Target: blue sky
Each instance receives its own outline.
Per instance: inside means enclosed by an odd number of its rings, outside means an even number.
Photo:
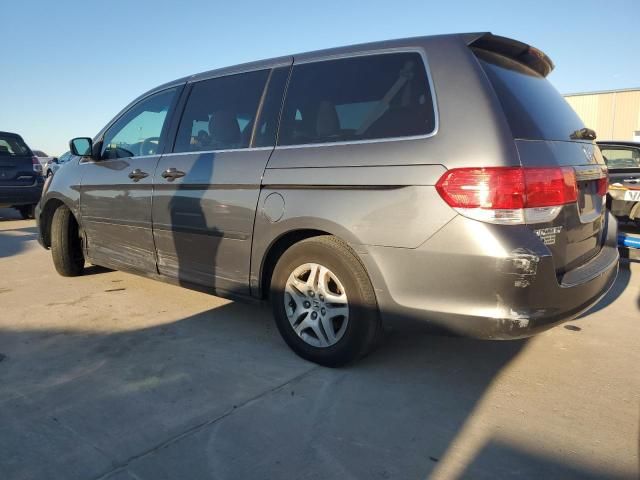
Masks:
[[[218,67],[292,53],[354,43],[419,35],[472,31],[488,31],[527,42],[545,51],[556,62],[556,69],[549,78],[562,93],[608,89],[640,87],[640,0],[581,1],[447,1],[443,2],[390,0],[304,2],[300,0],[257,1],[127,0],[92,1],[58,0],[5,0],[1,8],[0,129],[21,133],[31,147],[57,155],[67,150],[68,140],[74,136],[92,136],[131,100],[148,89],[175,78]]]

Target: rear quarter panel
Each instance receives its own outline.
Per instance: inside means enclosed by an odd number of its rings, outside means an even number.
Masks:
[[[434,91],[438,129],[425,137],[350,143],[276,147],[265,171],[262,191],[258,202],[251,267],[251,292],[259,291],[262,265],[271,245],[281,236],[293,230],[306,229],[322,230],[341,238],[363,255],[366,251],[365,246],[379,246],[409,249],[417,248],[455,217],[456,213],[440,199],[434,185],[446,169],[457,167],[519,165],[519,158],[509,129],[497,99],[477,61],[461,38],[453,36],[387,42],[380,48],[419,51],[426,60]],[[274,220],[268,198],[275,193],[283,198],[281,217]],[[362,51],[321,52],[316,55],[358,54]],[[304,55],[302,61],[313,60],[313,56]]]

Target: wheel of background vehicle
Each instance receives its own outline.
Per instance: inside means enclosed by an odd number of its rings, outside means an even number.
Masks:
[[[23,206],[17,207],[17,209],[23,219],[34,219],[35,217],[35,205],[27,205]]]
[[[52,175],[52,171],[51,170],[47,170],[46,177],[50,177]]]
[[[381,324],[374,291],[364,267],[353,251],[343,242],[332,236],[311,237],[293,245],[281,256],[273,272],[271,284],[271,301],[276,324],[284,340],[299,356],[324,366],[337,367],[366,355],[374,346],[381,332]]]
[[[57,271],[60,275],[69,277],[81,275],[84,269],[84,258],[78,225],[71,211],[65,206],[61,206],[55,210],[51,225],[51,248],[54,265]]]

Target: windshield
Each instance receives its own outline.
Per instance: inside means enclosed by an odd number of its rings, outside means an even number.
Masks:
[[[4,133],[0,133],[0,156],[4,157],[32,155],[29,149],[22,139],[18,136]]]
[[[568,103],[545,77],[517,61],[495,53],[479,49],[473,49],[493,87],[501,103],[514,137],[520,139],[547,140],[570,140],[573,133],[585,127],[582,121]]]

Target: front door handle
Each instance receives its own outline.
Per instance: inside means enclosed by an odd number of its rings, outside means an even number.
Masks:
[[[173,167],[171,167],[164,171],[161,175],[161,176],[169,181],[172,181],[178,178],[185,176],[184,172],[180,171]]]
[[[147,177],[148,173],[144,172],[139,169],[135,169],[127,175],[127,176],[135,182]]]

